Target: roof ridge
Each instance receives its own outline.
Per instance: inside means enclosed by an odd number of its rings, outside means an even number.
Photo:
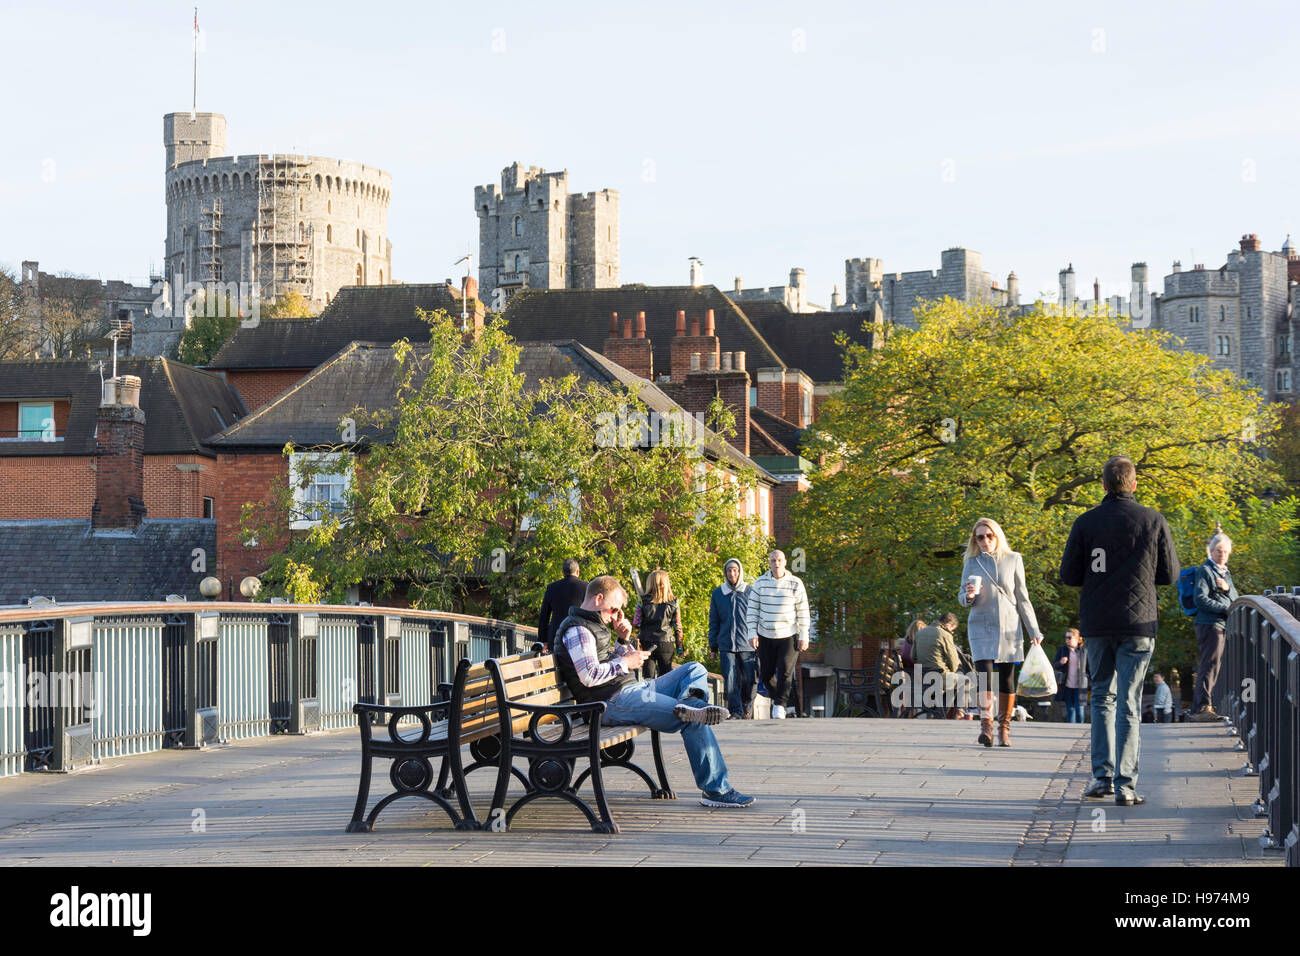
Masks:
[[[203,445],[196,434],[185,404],[182,400],[168,360],[160,355],[157,359],[161,367],[174,401],[178,408],[185,428],[191,439],[192,450],[197,451],[202,449]]]

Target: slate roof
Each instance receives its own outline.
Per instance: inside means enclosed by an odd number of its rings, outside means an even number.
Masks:
[[[746,351],[747,368],[782,367],[787,365],[753,324],[745,311],[714,286],[689,287],[629,285],[614,289],[576,290],[525,290],[511,299],[504,314],[510,334],[518,340],[554,341],[573,338],[595,352],[602,351],[609,332],[610,313],[616,310],[621,318],[635,318],[639,311],[646,312],[646,335],[652,342],[655,376],[667,374],[671,366],[671,340],[675,336],[677,311],[684,310],[688,321],[699,317],[702,326],[707,309],[715,310],[715,329],[725,351]]]
[[[145,519],[135,534],[111,533],[91,534],[89,519],[77,520],[0,520],[0,605],[22,604],[35,594],[55,598],[60,604],[111,601],[159,601],[172,592],[198,601],[198,583],[216,567],[216,521],[209,519]],[[201,573],[192,571],[194,548],[206,551],[208,570]]]
[[[350,343],[357,340],[390,344],[405,338],[416,344],[430,341],[430,329],[416,314],[417,309],[432,311],[441,308],[458,315],[461,308],[459,287],[441,283],[343,287],[316,319],[265,319],[255,328],[239,327],[208,364],[206,368],[222,370],[285,369],[312,369],[329,359]]]
[[[137,375],[141,380],[140,404],[146,416],[144,454],[214,454],[204,441],[248,412],[236,393],[227,386],[222,376],[163,358],[126,357],[117,359],[118,375]],[[0,399],[69,399],[70,409],[64,440],[53,442],[31,441],[0,441],[0,456],[91,455],[95,450],[95,421],[103,390],[98,360],[43,360],[0,362]],[[111,362],[104,362],[104,377],[111,375]]]
[[[846,333],[850,341],[871,347],[873,339],[871,310],[855,310],[805,313],[792,313],[780,302],[746,303],[745,307],[756,327],[770,345],[782,358],[788,368],[801,370],[818,384],[839,382],[844,375],[843,350],[834,340],[841,330]]]
[[[271,403],[211,439],[211,445],[222,450],[278,449],[290,442],[301,448],[340,442],[339,421],[360,406],[372,411],[392,406],[401,369],[389,343],[353,342]],[[544,378],[557,378],[576,373],[581,380],[640,387],[639,396],[648,409],[661,414],[680,411],[680,407],[658,388],[582,344],[571,340],[558,342],[520,342],[521,352],[518,366],[528,388]],[[771,477],[730,445],[706,430],[705,451],[711,457],[722,459],[738,467],[752,467],[772,481]],[[358,438],[374,440],[375,434],[367,435],[359,423]]]

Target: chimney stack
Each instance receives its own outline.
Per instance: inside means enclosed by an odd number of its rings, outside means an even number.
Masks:
[[[700,368],[698,352],[692,354],[691,369],[687,375],[684,395],[681,402],[683,408],[693,414],[706,414],[715,397],[719,397],[735,418],[735,433],[728,439],[729,443],[743,454],[748,455],[750,447],[750,407],[749,402],[750,382],[748,374],[744,369],[744,353],[719,353],[715,351],[704,355],[704,368]]]
[[[1257,234],[1244,234],[1241,239],[1240,246],[1242,252],[1260,251],[1261,247]]]
[[[692,317],[689,321],[689,326],[690,328],[689,335],[694,338],[700,337],[700,319],[697,317]]]
[[[686,313],[682,311],[677,311],[677,336],[672,340],[670,352],[670,376],[672,381],[678,383],[685,382],[687,373],[691,370],[691,355],[699,352],[701,356],[701,364],[695,368],[708,367],[708,359],[712,359],[714,369],[718,368],[718,357],[720,353],[720,344],[715,332],[714,310],[707,309],[702,330],[700,317],[691,317],[688,335]]]
[[[687,331],[686,327],[685,310],[677,310],[675,333],[678,336],[685,336]]]
[[[639,312],[635,321],[635,338],[634,333],[634,321],[631,317],[620,320],[617,312],[611,312],[610,329],[603,350],[605,356],[639,377],[653,381],[653,360],[652,343],[645,335],[645,312]]]
[[[704,335],[709,336],[715,335],[715,321],[714,310],[710,308],[706,312]]]
[[[96,420],[95,482],[96,496],[92,511],[92,529],[135,531],[147,513],[143,499],[143,451],[145,416],[139,405],[141,379],[135,376],[123,375],[106,381]]]
[[[690,354],[690,371],[699,371],[701,366],[701,354],[698,352],[694,352]]]

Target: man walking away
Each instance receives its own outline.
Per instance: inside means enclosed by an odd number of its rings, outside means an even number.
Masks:
[[[1101,480],[1106,493],[1102,503],[1075,519],[1061,562],[1060,573],[1063,584],[1080,587],[1080,632],[1086,643],[1090,686],[1092,765],[1094,782],[1084,796],[1095,799],[1114,794],[1116,803],[1122,807],[1146,802],[1136,791],[1140,749],[1141,692],[1157,634],[1158,614],[1155,586],[1173,584],[1180,567],[1167,522],[1158,511],[1138,505],[1134,496],[1137,484],[1135,466],[1129,458],[1117,455],[1106,462]]]
[[[735,558],[728,560],[724,567],[724,582],[711,593],[707,639],[710,651],[718,654],[725,682],[727,705],[731,719],[752,719],[755,689],[756,656],[759,640],[749,632],[746,620],[749,587],[744,581],[743,565]]]
[[[564,578],[548,585],[545,592],[538,623],[538,639],[545,644],[548,652],[553,651],[556,632],[560,624],[569,614],[571,608],[581,606],[585,599],[587,582],[581,579],[579,561],[570,557],[564,561],[562,567]]]
[[[1173,700],[1170,689],[1162,673],[1158,672],[1153,675],[1155,690],[1153,703],[1154,721],[1160,723],[1172,722]]]
[[[769,556],[769,571],[760,576],[750,589],[746,611],[746,622],[750,634],[759,638],[758,653],[760,680],[766,683],[777,677],[772,703],[772,718],[785,718],[792,690],[799,652],[807,649],[809,644],[810,616],[806,591],[801,580],[786,571],[786,557],[781,550],[773,550]]]

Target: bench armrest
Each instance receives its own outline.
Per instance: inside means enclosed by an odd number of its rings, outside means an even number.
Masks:
[[[432,718],[434,714],[440,711],[446,711],[450,706],[450,700],[444,700],[425,705],[395,706],[360,703],[353,704],[352,712],[357,715],[371,714],[384,717],[389,720],[395,717],[413,716],[418,717],[423,713]]]
[[[583,704],[531,705],[509,701],[510,708],[538,714],[559,716],[589,714],[599,716],[608,708],[606,702],[596,701]]]

